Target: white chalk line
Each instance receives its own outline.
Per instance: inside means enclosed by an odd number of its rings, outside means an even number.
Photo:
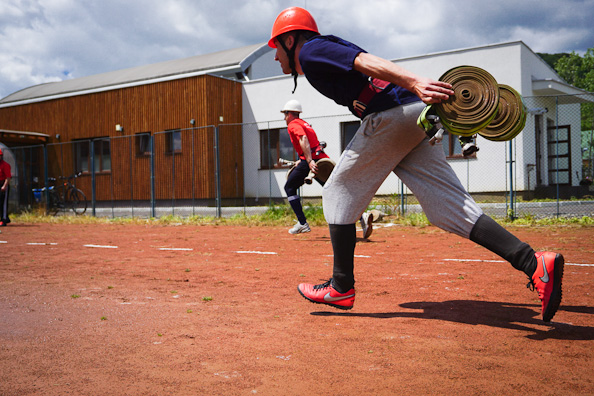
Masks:
[[[237,251],[234,253],[243,254],[254,254],[271,255],[275,255],[278,253],[274,252],[270,252],[254,251]]]
[[[94,248],[115,249],[118,249],[118,246],[108,245],[85,244],[83,247]],[[36,242],[27,242],[26,245],[35,246],[49,246],[47,245],[53,246],[58,245],[58,243]],[[158,248],[158,250],[177,251],[193,251],[193,248]],[[9,243],[6,241],[0,241],[0,243]]]
[[[101,248],[112,249],[116,249],[119,247],[117,246],[106,245],[102,245],[86,244],[88,245],[83,245],[84,247],[95,248]]]
[[[492,260],[472,259],[441,259],[444,261],[456,261],[460,262],[464,261],[473,262],[492,262],[503,263],[507,263],[507,261],[503,260]],[[566,261],[565,265],[573,266],[594,267],[594,264],[584,263],[567,263]]]
[[[448,259],[446,258],[441,261],[473,262],[480,262],[503,263],[507,262],[504,260],[496,260],[474,259]],[[274,255],[279,254],[275,252],[249,251],[237,251],[234,253],[243,254],[251,254]],[[103,245],[98,245],[88,244],[82,246],[86,247],[93,248],[106,248],[117,249],[119,246]],[[158,248],[159,250],[170,251],[193,251],[193,248]],[[594,264],[588,263],[570,263],[566,262],[565,265],[573,266],[590,267],[594,267]],[[50,245],[54,246],[59,244],[56,243],[47,243],[43,242],[39,243],[35,242],[30,242],[26,245],[45,246]],[[361,255],[354,255],[355,258],[371,258],[371,256]],[[0,243],[8,243],[8,241],[0,241]],[[333,257],[333,255],[326,255],[326,257]]]

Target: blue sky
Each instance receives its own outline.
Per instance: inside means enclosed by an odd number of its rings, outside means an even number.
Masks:
[[[354,42],[370,52],[391,59],[449,50],[521,40],[536,52],[558,53],[575,51],[581,54],[594,46],[594,0],[501,0],[494,2],[475,0],[294,0],[100,0],[0,0],[0,98],[32,85],[79,77],[264,42],[268,41],[273,20],[284,8],[295,5],[308,8],[316,19],[322,34],[334,34]]]

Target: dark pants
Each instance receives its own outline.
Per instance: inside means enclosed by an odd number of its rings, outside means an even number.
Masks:
[[[302,160],[290,174],[284,187],[289,203],[297,217],[298,221],[302,224],[306,224],[306,218],[303,211],[300,199],[298,195],[298,190],[304,183],[305,178],[307,177],[310,171],[309,164]],[[318,179],[314,179],[323,186],[325,184]]]
[[[4,222],[6,224],[10,222],[8,210],[9,193],[10,189],[10,185],[8,185],[6,190],[4,191],[0,191],[0,221]]]

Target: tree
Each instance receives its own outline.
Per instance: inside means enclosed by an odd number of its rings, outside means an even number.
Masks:
[[[590,92],[594,92],[594,48],[588,49],[583,57],[574,52],[557,60],[554,67],[558,74],[567,82],[577,87]],[[581,116],[582,148],[585,149],[583,155],[590,160],[590,168],[589,172],[590,176],[594,176],[594,168],[591,163],[594,156],[594,103],[586,103],[581,105]]]
[[[550,67],[554,69],[556,63],[560,58],[565,57],[571,55],[568,53],[558,53],[554,54],[542,53],[537,53]]]
[[[554,65],[554,67],[558,74],[567,82],[576,87],[586,90],[590,92],[594,92],[594,48],[589,48],[583,57],[574,52],[568,55],[559,58]]]

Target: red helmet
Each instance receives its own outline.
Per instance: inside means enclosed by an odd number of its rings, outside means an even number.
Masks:
[[[314,19],[308,11],[299,7],[290,7],[281,12],[276,19],[273,26],[271,37],[268,44],[271,48],[276,48],[274,41],[276,38],[284,33],[297,30],[303,30],[312,31],[319,34],[317,25]]]

